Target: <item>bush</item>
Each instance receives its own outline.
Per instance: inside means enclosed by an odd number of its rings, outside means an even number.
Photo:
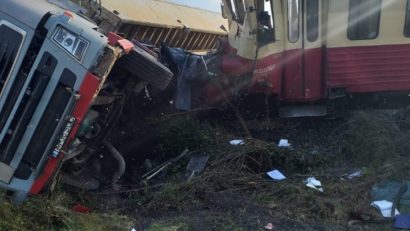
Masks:
[[[209,146],[214,142],[214,131],[210,124],[206,123],[202,123],[196,120],[194,120],[188,117],[189,118],[178,118],[164,121],[160,127],[160,151],[165,155],[169,155],[174,156],[178,155],[187,148],[192,151],[195,150],[201,150],[205,149]]]
[[[359,112],[352,116],[352,117],[347,124],[347,129],[344,134],[345,138],[343,142],[344,152],[347,158],[351,160],[354,163],[364,165],[369,165],[378,164],[397,156],[397,152],[396,141],[399,135],[399,129],[392,119],[383,114]]]

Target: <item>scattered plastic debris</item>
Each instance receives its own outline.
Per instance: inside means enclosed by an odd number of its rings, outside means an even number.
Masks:
[[[395,220],[394,227],[398,229],[410,229],[410,215],[397,215],[395,218]]]
[[[271,178],[275,180],[280,181],[286,179],[286,177],[278,170],[272,170],[274,171],[267,172],[267,175]]]
[[[264,228],[267,230],[273,230],[273,228],[274,228],[272,223],[268,223]]]
[[[178,161],[183,157],[187,155],[189,152],[188,148],[187,150],[186,148],[180,155],[164,163],[149,171],[143,175],[142,176],[143,179],[145,180],[149,180],[161,172],[169,166]]]
[[[347,176],[347,179],[352,180],[354,178],[361,177],[362,175],[362,171],[360,170],[358,170],[352,173]]]
[[[353,180],[353,179],[361,177],[363,174],[362,170],[356,170],[350,173],[343,174],[340,179],[345,181],[348,180]]]
[[[73,206],[72,210],[75,212],[82,213],[88,213],[92,212],[92,209],[81,204],[77,203]]]
[[[375,201],[371,203],[371,207],[372,206],[379,209],[383,216],[383,217],[390,218],[392,215],[392,211],[393,203],[389,201],[385,200],[380,200],[382,201]],[[394,214],[397,215],[399,215],[400,214],[398,210],[396,208]]]
[[[189,173],[190,177],[189,175],[188,181],[189,181],[197,174],[203,171],[209,158],[209,155],[203,154],[195,154],[197,155],[192,155],[186,169]]]
[[[316,155],[320,154],[319,150],[315,149],[310,152],[312,155]]]
[[[235,146],[239,145],[243,145],[245,142],[243,140],[237,139],[239,140],[232,140],[231,139],[230,144]]]
[[[314,177],[309,177],[306,181],[306,186],[313,189],[317,190],[321,192],[323,192],[323,188],[322,187],[321,182]]]
[[[380,183],[373,186],[370,193],[371,201],[380,201],[384,200],[394,202],[392,201],[397,201],[400,206],[400,212],[404,214],[410,214],[410,181],[399,181],[388,181]]]
[[[291,145],[287,139],[281,139],[278,144],[278,147],[289,148]]]

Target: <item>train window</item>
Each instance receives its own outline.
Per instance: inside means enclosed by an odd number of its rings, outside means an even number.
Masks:
[[[244,0],[235,0],[236,6],[238,17],[238,22],[243,23],[245,18],[246,11],[245,10],[245,5]]]
[[[265,0],[264,7],[264,12],[266,12],[267,13],[269,17],[266,18],[267,22],[269,22],[269,27],[272,28],[274,27],[274,17],[273,4],[273,0]]]
[[[240,23],[242,23],[244,22],[245,14],[245,7],[244,0],[232,0],[228,1],[228,7],[230,8],[232,16],[232,19]]]
[[[230,6],[228,6],[231,12],[232,16],[232,20],[238,21],[237,20],[237,14],[235,0],[230,0],[229,2],[228,0],[228,5]]]
[[[307,20],[306,24],[307,28],[307,39],[309,42],[313,42],[317,40],[318,39],[319,31],[319,0],[309,0],[307,1],[306,2],[306,14]]]
[[[410,0],[408,0],[407,3],[406,12],[405,25],[404,30],[404,34],[406,37],[410,37]]]
[[[379,32],[380,19],[381,9],[381,0],[350,0],[349,12],[348,35],[349,40],[363,40],[374,39],[378,36]]]
[[[259,45],[262,46],[272,42],[275,42],[276,38],[275,33],[274,19],[273,6],[273,0],[262,0],[262,7],[259,9],[263,9],[259,12],[258,19],[259,24],[258,37]]]
[[[297,42],[299,39],[299,10],[300,8],[299,4],[299,0],[288,0],[288,33],[289,41],[293,43]]]

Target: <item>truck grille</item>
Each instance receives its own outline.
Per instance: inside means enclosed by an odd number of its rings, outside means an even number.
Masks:
[[[57,60],[53,56],[46,52],[42,57],[42,58],[38,67],[36,70],[27,90],[22,102],[19,106],[16,114],[19,115],[14,117],[10,126],[8,129],[9,131],[7,135],[4,138],[0,145],[0,160],[3,162],[8,164],[12,160],[14,153],[15,153],[27,127],[37,107],[57,64]],[[6,108],[11,110],[14,105],[6,104]],[[15,96],[17,96],[19,92],[16,92]],[[13,93],[13,99],[16,98]],[[15,89],[19,90],[20,88]]]
[[[20,68],[19,72],[16,77],[12,84],[12,88],[8,94],[3,108],[0,108],[0,132],[2,131],[16,102],[18,97],[21,92],[26,81],[29,73],[36,59],[40,49],[45,39],[46,31],[37,30],[31,42],[30,46],[26,53]],[[3,81],[3,76],[0,76],[0,81],[5,82],[0,84],[0,93],[4,86],[8,81],[5,79]],[[15,31],[14,36],[21,36],[20,34]],[[19,37],[14,37],[13,39],[9,39],[18,41]],[[2,36],[0,41],[6,41]],[[5,78],[9,75],[4,74]],[[22,37],[21,37],[20,42],[22,42]],[[1,93],[0,96],[3,97]],[[10,70],[7,71],[10,72]]]
[[[61,84],[59,84],[55,90],[34,134],[24,155],[23,160],[31,165],[31,167],[36,168],[40,161],[46,151],[52,151],[50,150],[46,150],[50,142],[54,143],[56,142],[52,138],[66,110],[69,103],[72,98],[72,93],[68,91],[66,87]]]
[[[0,26],[0,36],[1,34],[0,41],[0,92],[2,92],[10,74],[11,69],[15,62],[17,55],[22,43],[23,39],[23,35],[4,24]]]

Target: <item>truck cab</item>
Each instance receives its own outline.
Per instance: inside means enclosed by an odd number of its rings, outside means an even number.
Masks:
[[[112,33],[106,34],[99,32],[98,26],[91,21],[72,12],[66,11],[44,0],[27,1],[23,0],[12,1],[0,1],[0,86],[0,187],[9,191],[16,202],[22,201],[29,194],[37,194],[44,188],[70,154],[76,151],[79,144],[92,143],[85,140],[87,136],[78,137],[79,130],[85,117],[90,117],[89,113],[101,90],[104,89],[106,98],[110,90],[105,84],[114,66],[120,57],[129,54],[134,44]],[[173,76],[165,67],[161,66],[169,79]],[[115,98],[105,104],[114,104],[118,98],[118,93]],[[106,118],[110,117],[110,112],[107,108],[104,112]],[[130,85],[136,85],[142,81],[135,80]],[[150,57],[151,63],[156,63],[155,57]],[[121,61],[128,64],[134,60]],[[142,48],[138,52],[144,52]]]

